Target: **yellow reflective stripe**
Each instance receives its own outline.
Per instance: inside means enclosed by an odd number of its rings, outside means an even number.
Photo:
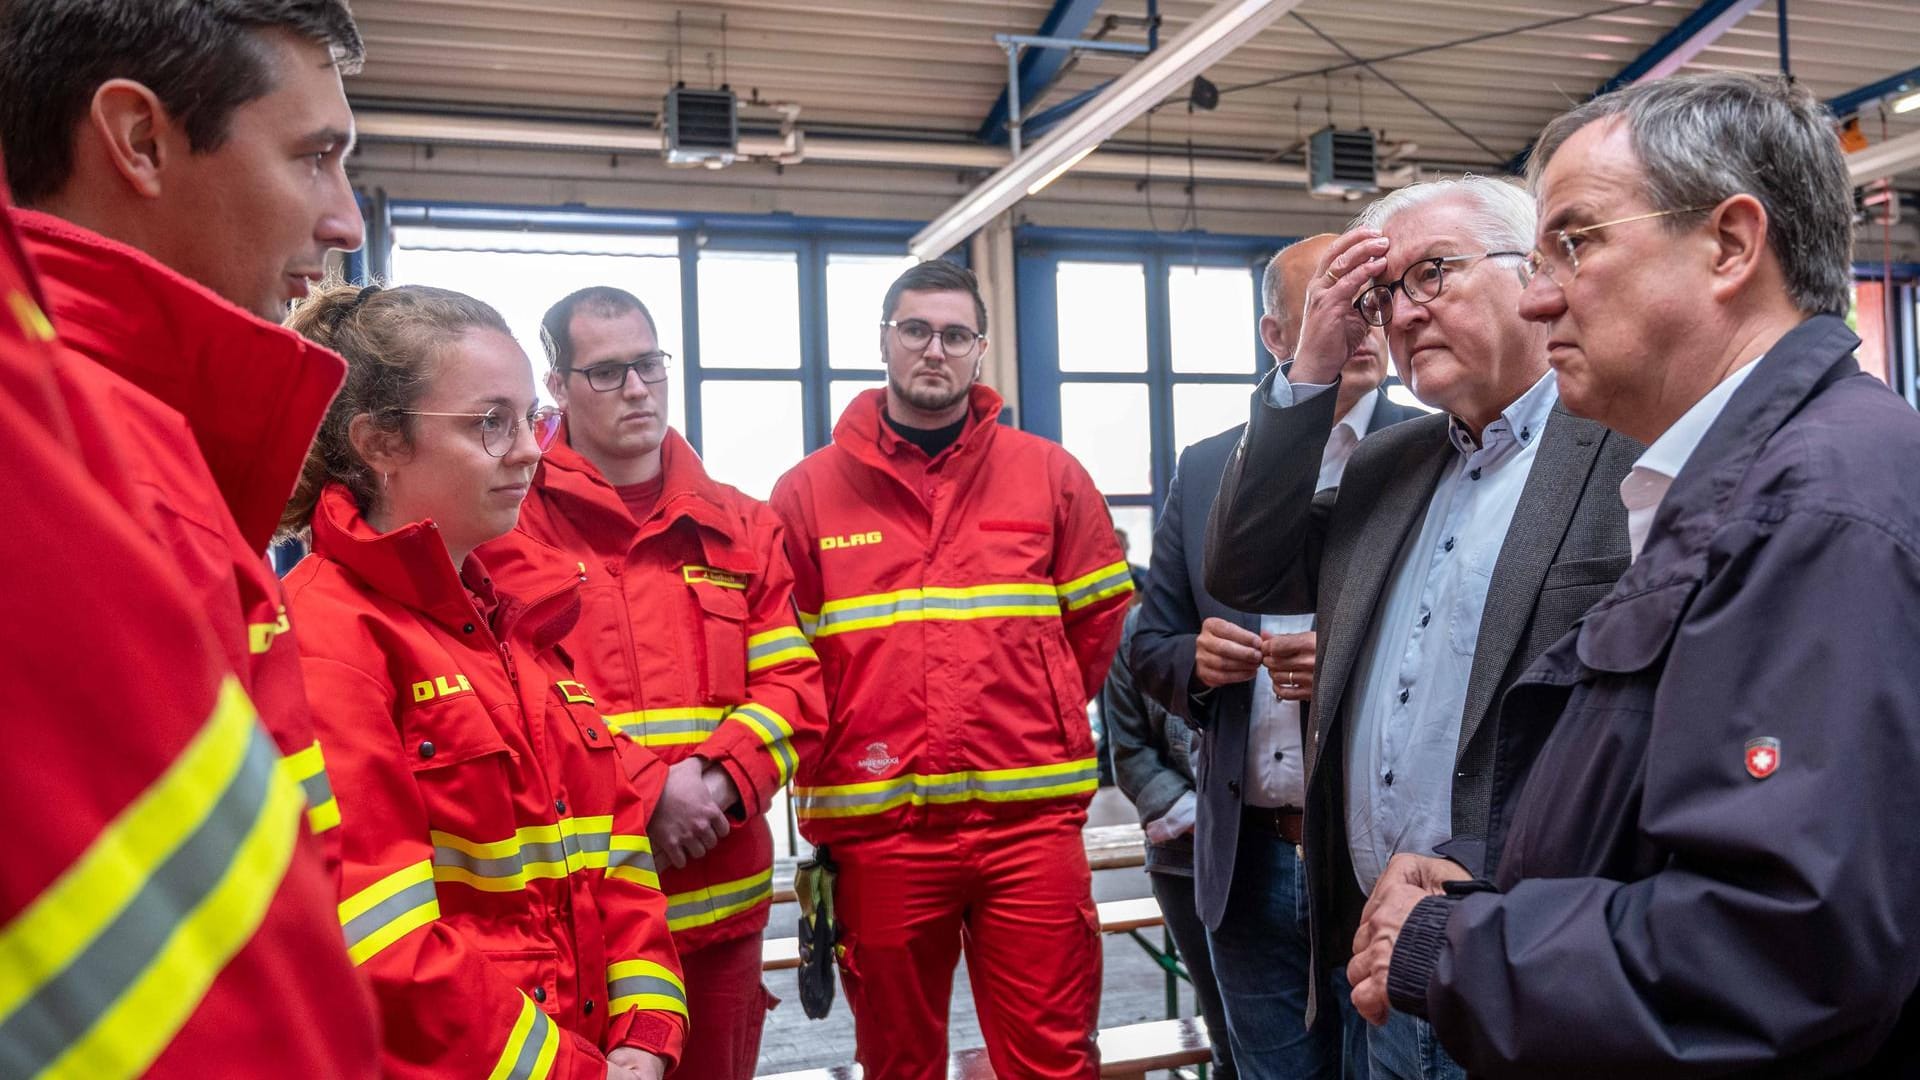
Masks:
[[[606,868],[611,840],[612,816],[564,817],[555,823],[519,828],[511,838],[483,843],[434,829],[428,835],[434,846],[433,873],[434,881],[460,883],[489,893],[523,890],[529,881],[561,878],[585,868]]]
[[[800,628],[810,642],[817,637],[820,613],[814,612],[797,611]]]
[[[553,1021],[522,991],[520,1010],[501,1055],[489,1074],[489,1080],[542,1080],[550,1074],[558,1049],[560,1033]]]
[[[675,932],[712,924],[771,901],[772,893],[772,870],[770,866],[766,871],[733,881],[716,883],[700,889],[669,895],[667,911],[669,930]]]
[[[196,830],[212,811],[226,781],[239,769],[255,715],[236,680],[225,679],[210,719],[163,775],[121,812],[70,867],[0,932],[0,1017],[11,1015],[41,984],[65,968],[138,895],[156,869]]]
[[[236,680],[223,680],[209,719],[169,769],[114,818],[80,857],[0,932],[0,1043],[13,1067],[30,1076],[132,1077],[144,1073],[201,1003],[208,987],[259,927],[291,860],[298,829],[300,792],[276,766],[278,755]]]
[[[1057,588],[1059,597],[1068,610],[1077,610],[1106,598],[1133,591],[1131,567],[1123,560],[1061,584]]]
[[[797,760],[789,741],[793,733],[792,724],[773,710],[755,702],[734,708],[728,718],[740,721],[756,734],[765,746],[776,767],[777,785],[787,784],[797,766]]]
[[[915,588],[843,598],[824,604],[813,628],[813,638],[916,621],[933,620],[971,620],[1002,617],[1059,617],[1059,592],[1049,583],[1014,582],[975,586]]]
[[[278,609],[276,622],[254,623],[248,625],[250,654],[257,655],[270,651],[274,640],[278,636],[289,632],[290,624],[286,608],[283,606]]]
[[[674,1012],[684,1017],[687,1013],[684,983],[670,968],[652,961],[636,959],[618,962],[609,966],[607,972],[610,1000],[610,1016],[616,1017],[633,1008]]]
[[[57,334],[51,322],[35,301],[29,296],[20,292],[8,292],[8,302],[22,330],[30,340],[49,342],[56,340]]]
[[[321,744],[316,739],[311,745],[284,757],[282,765],[290,778],[301,787],[306,796],[308,807],[307,817],[310,831],[317,834],[338,826],[341,820],[337,800],[333,794],[327,774]]]
[[[784,626],[749,637],[747,644],[747,671],[753,673],[794,660],[818,660],[807,637],[797,626]]]
[[[661,889],[649,838],[643,835],[613,834],[610,838],[606,875],[610,879],[631,881],[656,890]]]
[[[723,707],[688,707],[651,709],[604,715],[603,720],[609,727],[622,732],[642,746],[697,744],[704,741],[717,727],[728,711]]]
[[[905,805],[937,805],[970,801],[1003,802],[1036,800],[1091,792],[1098,786],[1097,760],[1089,758],[1055,764],[998,770],[974,770],[942,774],[905,774],[887,779],[834,786],[798,787],[794,789],[796,812],[803,820],[880,814]]]
[[[431,862],[422,860],[392,873],[349,897],[337,906],[351,961],[358,966],[413,930],[437,919],[440,915]]]

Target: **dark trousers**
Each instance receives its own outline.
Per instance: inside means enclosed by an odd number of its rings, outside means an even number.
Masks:
[[[1306,883],[1297,848],[1280,837],[1242,828],[1236,854],[1234,875],[1220,927],[1208,933],[1215,974],[1220,988],[1238,1075],[1244,1080],[1334,1080],[1367,1076],[1365,1058],[1343,1062],[1343,1019],[1354,1014],[1349,1000],[1322,1009],[1311,1030],[1305,1023],[1310,973]]]
[[[1212,1076],[1218,1080],[1237,1080],[1224,1010],[1213,970],[1205,928],[1196,911],[1192,877],[1170,873],[1150,872],[1148,876],[1167,928],[1183,960],[1213,1047]]]

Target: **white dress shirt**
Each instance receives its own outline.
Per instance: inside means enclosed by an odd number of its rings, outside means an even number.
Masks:
[[[1367,895],[1393,853],[1427,853],[1452,836],[1451,796],[1463,709],[1492,572],[1536,455],[1541,435],[1558,400],[1557,376],[1550,370],[1484,429],[1479,446],[1456,419],[1449,430],[1456,453],[1445,465],[1418,532],[1402,546],[1357,661],[1347,713],[1345,772],[1348,841],[1357,881]],[[1282,395],[1277,378],[1271,396],[1277,406],[1310,396],[1318,388],[1302,385]]]
[[[1303,767],[1301,702],[1278,700],[1274,694],[1271,674],[1263,664],[1255,675],[1243,779],[1244,803],[1264,807],[1303,807],[1305,781]],[[1337,486],[1354,450],[1369,430],[1379,395],[1375,391],[1364,396],[1334,427],[1323,452],[1316,490]],[[1313,615],[1261,615],[1260,629],[1263,634],[1288,634],[1313,629]],[[1284,383],[1277,376],[1274,384]]]
[[[1627,511],[1631,558],[1637,559],[1643,548],[1660,504],[1676,478],[1735,392],[1750,375],[1761,360],[1757,358],[1727,376],[1654,441],[1637,460],[1619,487],[1620,497]]]

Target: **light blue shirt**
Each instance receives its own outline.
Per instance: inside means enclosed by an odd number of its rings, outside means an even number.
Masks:
[[[1357,660],[1349,698],[1346,755],[1346,821],[1350,851],[1359,887],[1368,894],[1393,853],[1427,853],[1452,836],[1451,796],[1466,694],[1492,573],[1536,455],[1542,433],[1558,399],[1556,376],[1551,370],[1488,425],[1478,446],[1457,419],[1449,429],[1456,454],[1446,463],[1419,530],[1399,551],[1382,603]],[[1302,385],[1283,394],[1277,377],[1270,398],[1283,407],[1325,388]]]

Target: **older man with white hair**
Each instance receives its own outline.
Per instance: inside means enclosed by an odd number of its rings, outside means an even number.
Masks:
[[[1451,839],[1447,875],[1465,878],[1480,862],[1472,841],[1488,828],[1496,725],[1485,721],[1501,690],[1608,589],[1627,565],[1627,530],[1617,486],[1641,447],[1561,408],[1544,330],[1517,315],[1535,223],[1532,199],[1513,183],[1471,176],[1404,188],[1375,203],[1319,260],[1296,355],[1256,393],[1247,433],[1226,470],[1209,524],[1206,588],[1224,602],[1246,610],[1317,613],[1319,648],[1309,728],[1303,851],[1307,867],[1317,993],[1327,993],[1347,960],[1364,901],[1397,853],[1431,854]],[[1338,487],[1315,494],[1318,461],[1333,424],[1342,364],[1372,327],[1384,326],[1393,362],[1413,394],[1442,412],[1395,426],[1360,442]],[[1368,1034],[1370,1066],[1375,1077],[1442,1078],[1462,1075],[1417,1018],[1398,1012]]]
[[[1849,328],[1853,193],[1828,115],[1806,88],[1782,79],[1718,73],[1637,86],[1593,100],[1547,125],[1530,169],[1542,216],[1521,313],[1543,331],[1568,407],[1651,444],[1620,487],[1635,560],[1614,589],[1516,681],[1500,712],[1489,864],[1470,886],[1431,887],[1452,868],[1405,856],[1370,901],[1352,969],[1357,1007],[1378,1016],[1387,1005],[1430,1017],[1441,1041],[1481,1077],[1911,1077],[1920,1075],[1920,782],[1920,664],[1920,476],[1920,416],[1855,363]]]

